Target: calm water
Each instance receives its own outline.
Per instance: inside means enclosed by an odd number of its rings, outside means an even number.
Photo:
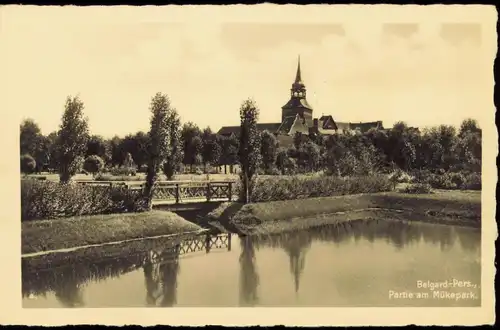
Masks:
[[[44,270],[23,269],[23,307],[35,308],[58,307],[133,307],[170,306],[182,307],[271,306],[480,306],[480,231],[466,228],[425,224],[409,224],[382,220],[378,221],[360,221],[310,230],[257,238],[223,234],[214,236],[201,236],[167,248],[161,247],[112,260],[99,260]],[[448,286],[432,290],[421,284],[448,281]],[[450,293],[467,293],[459,300]],[[470,284],[458,283],[469,280]]]

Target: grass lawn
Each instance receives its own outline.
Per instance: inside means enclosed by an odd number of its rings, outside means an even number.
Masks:
[[[449,191],[441,190],[431,194],[408,194],[392,192],[312,198],[299,200],[264,202],[244,205],[240,203],[223,203],[207,216],[212,221],[217,221],[224,225],[240,227],[246,230],[255,231],[261,227],[267,232],[273,232],[277,229],[283,230],[289,226],[297,227],[306,222],[312,222],[325,224],[332,220],[328,215],[337,213],[336,217],[345,221],[364,218],[393,218],[397,220],[422,221],[449,224],[463,225],[477,227],[481,225],[481,191]],[[400,215],[393,212],[389,212],[384,209],[402,210],[406,211]]]
[[[51,220],[31,221],[22,223],[22,254],[34,253],[43,251],[70,248],[87,245],[119,241],[138,238],[198,231],[201,227],[188,221],[173,213],[165,211],[153,211],[149,212],[88,216]]]

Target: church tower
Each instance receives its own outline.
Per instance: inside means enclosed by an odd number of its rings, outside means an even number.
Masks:
[[[298,115],[303,121],[303,122],[309,126],[312,124],[313,117],[312,116],[313,109],[308,103],[306,97],[307,91],[305,85],[302,80],[301,74],[300,59],[299,55],[298,61],[298,65],[295,80],[292,85],[290,99],[287,104],[282,107],[282,122],[288,117],[295,117]]]

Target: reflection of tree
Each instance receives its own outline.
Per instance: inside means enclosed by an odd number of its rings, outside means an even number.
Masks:
[[[255,263],[255,251],[252,239],[247,236],[243,237],[240,237],[241,252],[239,260],[240,264],[240,305],[245,306],[253,306],[258,302],[257,290],[259,283],[259,278]]]
[[[365,220],[357,220],[342,222],[335,224],[308,229],[306,233],[312,239],[322,241],[329,241],[338,244],[342,244],[353,239],[364,239],[371,242],[378,240],[383,240],[390,244],[399,250],[411,244],[417,243],[423,239],[426,244],[438,245],[442,249],[448,249],[454,245],[456,237],[464,248],[470,250],[477,249],[480,235],[474,235],[474,232],[464,229],[459,230],[454,227],[441,225],[436,225],[421,223],[408,222],[396,220],[372,219]],[[284,240],[283,235],[271,235],[253,240],[257,248],[263,246],[282,247]]]
[[[118,277],[135,269],[141,258],[139,255],[130,255],[125,257],[115,257],[101,260],[91,263],[75,259],[75,263],[69,263],[68,265],[50,268],[41,269],[37,264],[32,264],[28,259],[23,259],[22,264],[22,284],[23,296],[29,296],[30,294],[43,295],[49,291],[53,291],[61,302],[66,306],[71,307],[81,304],[81,296],[80,289],[88,283],[112,277]]]
[[[176,304],[177,280],[179,269],[179,263],[180,245],[176,245],[160,253],[154,252],[150,252],[144,263],[143,267],[145,279],[146,293],[146,304],[156,306],[159,301],[159,306],[168,307],[172,306]]]
[[[289,257],[290,265],[290,271],[294,279],[295,288],[295,292],[298,292],[300,283],[300,277],[305,267],[305,258],[307,250],[311,246],[312,237],[306,232],[296,232],[291,235],[285,235],[282,246],[287,253]]]
[[[143,270],[145,278],[146,296],[146,304],[149,306],[156,305],[156,301],[158,297],[159,281],[159,265],[147,259],[143,266]]]
[[[80,286],[77,281],[73,278],[69,279],[71,280],[62,281],[61,285],[55,289],[55,295],[57,299],[63,306],[68,307],[82,307],[84,304],[82,294],[80,290]]]
[[[174,254],[171,259],[161,265],[160,268],[162,292],[163,296],[160,305],[164,307],[169,307],[175,305],[177,302],[177,284],[178,274],[180,269],[179,262],[179,246],[175,246]]]
[[[456,228],[454,231],[456,235],[458,241],[463,250],[467,252],[473,252],[477,251],[480,247],[480,243],[477,242],[481,242],[481,230],[473,230],[466,228]]]

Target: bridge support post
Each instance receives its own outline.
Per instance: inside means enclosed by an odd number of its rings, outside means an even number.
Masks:
[[[211,236],[207,234],[205,238],[205,245],[206,253],[209,253],[211,248],[210,244],[211,238]]]
[[[206,194],[207,198],[207,202],[210,202],[211,198],[211,185],[209,181],[207,184],[207,190]]]
[[[176,204],[179,204],[180,200],[180,188],[178,182],[175,186],[175,198]]]
[[[228,201],[231,201],[232,199],[232,182],[228,182]]]

